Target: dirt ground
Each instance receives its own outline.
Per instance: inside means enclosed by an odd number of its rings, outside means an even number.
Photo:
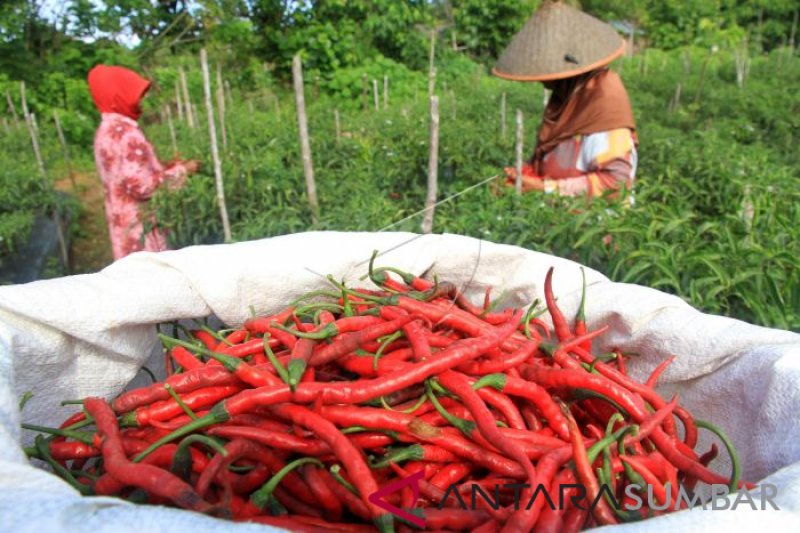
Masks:
[[[85,173],[77,172],[73,175],[76,184],[74,190],[70,180],[66,178],[57,182],[57,188],[75,195],[79,200],[81,208],[75,227],[70,248],[70,274],[94,273],[98,271],[112,263],[113,259],[106,222],[104,204],[104,193],[102,184],[96,173],[90,172]]]

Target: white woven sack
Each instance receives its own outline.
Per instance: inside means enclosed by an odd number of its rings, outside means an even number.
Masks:
[[[348,233],[318,232],[226,245],[192,247],[172,252],[134,254],[97,273],[0,288],[0,531],[188,531],[265,531],[264,527],[223,521],[178,510],[129,504],[113,498],[82,498],[59,478],[29,465],[20,446],[32,441],[32,433],[19,430],[18,398],[28,389],[35,394],[22,416],[26,422],[54,426],[71,412],[58,406],[61,400],[96,395],[110,398],[122,391],[157,349],[154,324],[173,320],[214,315],[234,327],[249,317],[251,304],[259,314],[275,311],[305,291],[327,287],[326,274],[355,283],[366,271],[366,261],[374,249],[385,252],[377,262],[417,273],[428,270],[459,285],[477,303],[488,285],[496,298],[503,291],[503,306],[523,306],[543,296],[542,285],[548,267],[555,266],[554,289],[566,316],[573,316],[579,302],[581,283],[579,266],[571,261],[518,248],[454,235],[419,236],[403,233]],[[669,354],[678,357],[661,378],[659,389],[665,397],[678,393],[681,403],[700,418],[715,422],[727,431],[742,456],[746,480],[775,484],[779,491],[774,500],[781,510],[753,511],[748,505],[739,505],[735,511],[690,510],[616,528],[622,531],[757,530],[800,531],[800,426],[794,422],[800,409],[800,336],[789,332],[763,328],[726,318],[702,314],[677,297],[635,285],[613,283],[598,272],[587,270],[587,316],[590,329],[602,323],[612,326],[599,340],[599,349],[617,348],[642,355],[630,361],[630,373],[641,381]],[[729,471],[724,452],[713,466],[723,474]],[[712,438],[702,431],[699,450],[707,450]]]

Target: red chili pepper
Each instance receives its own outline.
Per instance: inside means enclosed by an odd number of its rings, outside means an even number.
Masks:
[[[414,317],[409,316],[405,316],[386,322],[382,322],[369,326],[357,331],[342,334],[331,344],[322,346],[314,353],[309,362],[310,366],[319,366],[335,360],[354,351],[365,343],[395,332]]]
[[[544,292],[546,303],[553,322],[554,329],[557,337],[561,342],[570,339],[572,335],[566,320],[563,314],[556,304],[552,286],[552,278],[554,269],[552,266],[548,271],[545,279]]]
[[[181,346],[176,346],[170,351],[173,358],[185,371],[192,370],[205,366],[203,362],[185,348]]]
[[[363,458],[349,440],[332,424],[322,417],[303,407],[289,404],[274,406],[275,413],[290,419],[295,423],[312,431],[331,448],[342,463],[352,479],[362,498],[367,505],[376,526],[381,532],[390,530],[393,522],[391,515],[384,509],[380,508],[369,502],[369,496],[379,490],[372,473]]]
[[[608,504],[604,498],[597,498],[599,493],[599,485],[588,459],[584,442],[579,429],[574,419],[565,408],[565,415],[567,418],[572,445],[573,459],[575,463],[575,471],[578,479],[586,489],[588,499],[593,502],[597,499],[597,503],[592,510],[592,514],[598,524],[605,525],[616,524],[618,522]],[[621,458],[625,461],[625,456]]]
[[[262,335],[270,331],[270,323],[275,322],[279,324],[283,324],[287,320],[294,314],[296,308],[290,306],[277,314],[264,317],[253,318],[248,320],[244,323],[243,328],[254,334],[260,334]]]
[[[168,384],[178,394],[188,393],[198,389],[214,386],[230,385],[241,383],[239,379],[232,375],[225,368],[211,368],[205,367],[168,377],[164,382],[156,383],[146,387],[125,392],[111,402],[112,407],[116,413],[125,413],[142,406],[151,404],[157,401],[169,399],[170,395],[163,385]],[[82,417],[84,413],[79,413]]]
[[[301,473],[315,498],[322,506],[325,510],[325,514],[330,520],[337,521],[341,519],[343,510],[341,502],[325,481],[318,466],[310,464],[302,465]]]
[[[131,486],[139,487],[152,494],[168,499],[180,507],[206,513],[212,507],[201,498],[193,488],[167,471],[145,464],[135,464],[130,462],[125,455],[120,438],[120,434],[115,415],[111,408],[104,400],[97,398],[87,398],[84,402],[85,409],[93,418],[102,440],[101,448],[103,455],[105,469],[115,478],[121,482]]]
[[[582,282],[582,288],[581,299],[575,322],[575,336],[584,336],[587,332],[587,327],[585,315],[586,285],[586,280],[584,268],[581,268]],[[591,341],[589,339],[580,345],[585,351],[591,351]]]
[[[122,417],[122,423],[127,426],[145,426],[150,424],[151,420],[162,421],[169,420],[184,413],[183,407],[173,399],[158,402],[146,407],[139,408],[135,411],[128,413]],[[226,385],[222,386],[208,387],[187,393],[180,398],[189,409],[197,409],[214,405],[226,398],[230,397],[244,389],[239,385]]]

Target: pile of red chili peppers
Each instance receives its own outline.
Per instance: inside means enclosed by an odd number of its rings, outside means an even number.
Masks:
[[[712,425],[695,419],[673,399],[663,399],[653,387],[671,359],[665,360],[643,384],[628,377],[623,353],[592,354],[592,341],[607,329],[587,330],[584,314],[585,287],[578,315],[569,321],[558,308],[552,289],[552,268],[545,280],[545,299],[554,330],[538,317],[536,301],[528,310],[493,310],[488,291],[483,306],[472,305],[451,283],[429,281],[390,267],[374,268],[371,261],[369,275],[378,290],[354,289],[329,278],[336,290],[311,292],[275,315],[252,318],[236,330],[186,330],[182,338],[162,336],[169,374],[165,381],[125,392],[110,402],[95,397],[81,400],[82,409],[56,429],[23,425],[41,433],[26,453],[49,463],[56,473],[86,495],[114,495],[135,502],[175,506],[238,521],[260,522],[294,531],[412,531],[414,527],[387,509],[397,508],[423,520],[427,530],[489,532],[566,531],[647,518],[668,512],[649,508],[645,486],[658,503],[678,500],[678,489],[692,491],[698,482],[741,488],[739,461],[728,438]],[[716,432],[732,457],[733,471],[729,479],[707,468],[718,452],[716,445],[701,455],[695,450],[699,426]],[[388,505],[379,505],[369,496],[411,475],[416,481],[382,497]],[[625,510],[631,498],[625,488],[638,483],[645,504],[637,511]],[[579,485],[585,488],[585,498],[572,500]],[[559,506],[559,487],[571,485]],[[544,487],[555,506],[539,492]]]

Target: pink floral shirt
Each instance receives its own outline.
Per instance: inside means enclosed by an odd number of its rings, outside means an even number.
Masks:
[[[168,249],[165,234],[162,229],[157,228],[154,220],[148,221],[152,231],[144,234],[140,209],[141,205],[148,201],[158,187],[166,183],[176,187],[184,184],[187,172],[181,163],[164,166],[157,158],[152,146],[146,139],[136,121],[120,114],[103,112],[101,123],[96,133],[94,144],[96,163],[105,191],[105,207],[114,259],[116,260],[136,251],[160,251]]]

